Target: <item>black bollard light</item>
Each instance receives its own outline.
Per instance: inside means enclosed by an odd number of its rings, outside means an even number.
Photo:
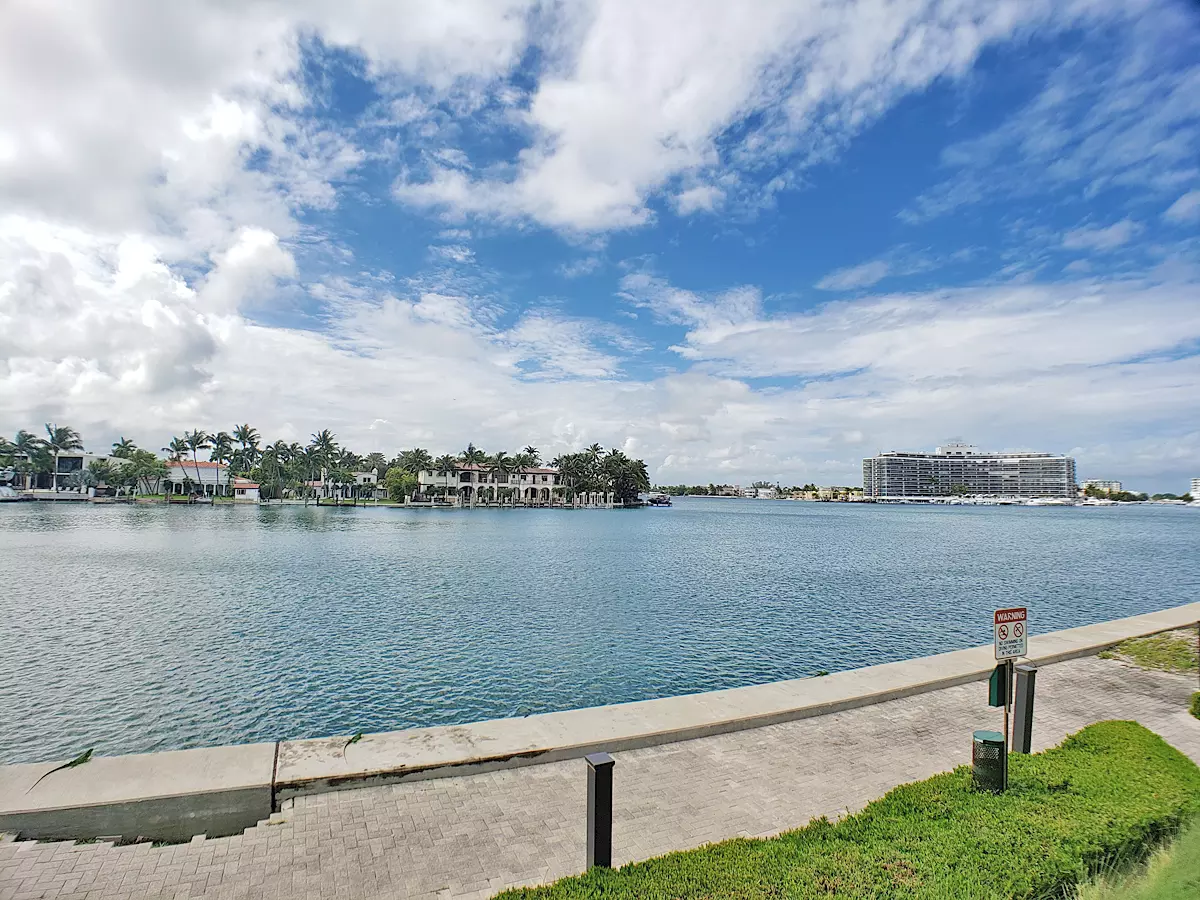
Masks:
[[[587,766],[587,850],[586,869],[596,866],[611,868],[612,862],[613,773],[615,762],[609,754],[601,752],[587,755],[585,759]]]
[[[1016,679],[1013,733],[1013,751],[1026,754],[1031,753],[1034,699],[1037,668],[1031,665],[1017,665],[1016,670]]]

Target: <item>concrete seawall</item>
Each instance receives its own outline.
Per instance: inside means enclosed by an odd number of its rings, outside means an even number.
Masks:
[[[268,817],[284,800],[300,795],[400,781],[445,777],[575,758],[596,750],[621,751],[747,729],[841,711],[985,679],[995,665],[991,645],[812,678],[526,717],[368,735],[347,747],[347,736],[99,758],[79,767],[55,772],[33,787],[34,782],[61,762],[0,767],[0,832],[17,832],[21,837],[56,839],[114,837],[180,841],[197,834],[232,835]],[[1200,602],[1164,611],[1031,637],[1029,661],[1042,666],[1093,654],[1127,639],[1180,628],[1200,622]]]

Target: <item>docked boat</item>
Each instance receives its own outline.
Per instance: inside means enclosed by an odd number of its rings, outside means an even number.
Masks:
[[[672,503],[670,496],[661,492],[652,492],[648,495],[647,504],[651,506],[664,507],[670,507]]]

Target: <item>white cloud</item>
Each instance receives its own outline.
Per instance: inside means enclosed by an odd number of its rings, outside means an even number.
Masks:
[[[563,277],[571,279],[593,274],[599,270],[603,264],[601,259],[597,256],[586,256],[561,265],[558,270]]]
[[[1164,218],[1176,222],[1188,222],[1200,219],[1200,190],[1194,190],[1180,196],[1164,213]]]
[[[1165,352],[1200,338],[1200,309],[1193,301],[1194,282],[1167,283],[1135,282],[1007,285],[912,294],[884,295],[831,303],[805,314],[763,315],[759,294],[749,287],[706,298],[645,274],[625,278],[625,295],[633,302],[651,309],[663,320],[688,327],[684,341],[676,348],[681,355],[731,377],[780,377],[821,378],[864,371],[910,383],[962,377],[978,382],[1076,366],[1103,366]]]
[[[816,287],[823,290],[841,291],[852,290],[873,285],[884,278],[889,274],[890,265],[887,261],[882,259],[872,261],[859,265],[836,270],[830,273],[817,282]]]
[[[49,420],[71,422],[96,447],[124,432],[155,448],[183,429],[252,421],[266,434],[296,441],[325,426],[359,449],[392,451],[417,440],[441,450],[533,442],[549,453],[599,442],[636,449],[666,481],[764,475],[843,482],[853,480],[862,454],[882,446],[922,446],[952,432],[997,445],[1094,446],[1153,472],[1200,466],[1200,439],[1192,428],[1199,363],[1173,347],[1197,336],[1194,283],[1071,284],[864,297],[802,314],[772,315],[757,286],[696,294],[643,271],[621,281],[625,303],[682,332],[677,347],[683,371],[638,370],[640,345],[612,326],[543,309],[511,309],[480,285],[358,271],[306,272],[307,253],[338,252],[305,213],[337,206],[342,184],[384,153],[356,131],[327,123],[300,70],[308,40],[360,54],[385,125],[430,128],[431,174],[398,182],[397,197],[449,213],[535,220],[573,233],[647,223],[657,194],[685,214],[711,203],[761,203],[794,182],[786,167],[824,159],[903,96],[964,72],[985,45],[1034,27],[1059,27],[1085,13],[1043,0],[978,4],[962,0],[836,3],[607,3],[537,8],[522,2],[396,3],[368,0],[239,3],[11,0],[0,11],[0,422],[8,432]],[[1190,116],[1186,84],[1173,82],[1115,98],[1149,114],[1148,133],[1166,143],[1147,156],[1131,128],[1098,129],[1076,162],[1123,157],[1134,174],[1186,156],[1190,144],[1166,132]],[[521,152],[498,160],[470,160],[453,140],[467,113],[481,110],[490,123],[515,123]],[[526,95],[508,77],[535,39],[542,65]],[[294,299],[293,327],[266,327],[248,313]],[[453,226],[434,252],[464,263],[471,230]],[[1131,434],[1160,433],[1169,452],[1113,433],[1114,420]],[[752,378],[799,374],[799,382],[758,388]],[[747,171],[769,187],[753,195]],[[1100,121],[1125,123],[1112,107]]]
[[[430,254],[435,258],[461,264],[466,264],[474,261],[474,253],[468,246],[456,244],[452,245],[434,245],[429,248]]]
[[[1035,197],[1043,204],[1060,191],[1069,196],[1093,197],[1111,188],[1133,188],[1142,193],[1174,192],[1200,175],[1200,102],[1200,80],[1194,14],[1178,3],[1143,0],[1107,8],[1129,14],[1116,49],[1107,41],[1085,46],[1052,71],[1036,97],[989,132],[948,147],[941,156],[949,177],[920,197],[899,216],[910,223],[925,221],[973,203]]]
[[[618,374],[619,358],[596,348],[596,342],[612,330],[584,320],[566,318],[544,311],[533,310],[525,314],[513,328],[499,336],[500,342],[516,351],[515,361],[529,364],[529,373],[536,377],[550,378],[571,377],[598,379],[608,378]]]
[[[1127,243],[1140,232],[1141,226],[1133,220],[1125,219],[1106,227],[1095,227],[1085,226],[1067,232],[1063,237],[1062,246],[1069,249],[1106,251],[1114,249]]]
[[[596,231],[634,227],[653,220],[647,198],[680,182],[691,184],[720,170],[729,188],[738,189],[738,172],[779,169],[785,156],[793,169],[827,158],[906,94],[922,90],[938,78],[962,75],[985,46],[1028,30],[1072,27],[1081,15],[1123,15],[1091,3],[1055,4],[1045,0],[1003,0],[985,5],[958,0],[912,0],[882,5],[877,0],[837,3],[774,0],[750,5],[708,0],[668,0],[649,4],[628,0],[561,6],[547,40],[546,68],[516,121],[525,148],[493,173],[473,175],[431,159],[427,173],[405,173],[393,187],[399,201],[456,217],[479,215],[505,220],[527,218],[567,231]],[[692,186],[674,195],[680,215],[707,208],[728,190]],[[745,202],[754,206],[757,190],[747,184]],[[512,92],[507,82],[496,91]]]
[[[674,199],[675,208],[679,215],[684,216],[699,211],[711,211],[718,206],[725,196],[723,191],[713,185],[699,185],[680,192]]]

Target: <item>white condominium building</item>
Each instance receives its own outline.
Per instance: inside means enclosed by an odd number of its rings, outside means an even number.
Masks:
[[[1024,452],[987,452],[968,444],[954,443],[937,448],[934,453],[908,452],[888,452],[863,460],[864,498],[871,499],[930,498],[956,495],[1035,498],[1067,498],[1075,495],[1075,462],[1073,458],[1046,453]]]

